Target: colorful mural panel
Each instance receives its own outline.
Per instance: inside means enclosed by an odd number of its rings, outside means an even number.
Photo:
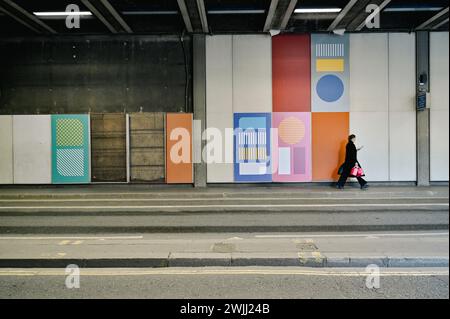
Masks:
[[[349,66],[349,35],[339,36],[320,34],[313,34],[311,37],[311,82],[312,112],[350,112],[349,91],[349,77],[350,73]]]
[[[273,105],[273,112],[311,112],[311,42],[310,35],[280,35],[272,38],[272,47]]]
[[[166,113],[166,182],[169,184],[186,184],[193,183],[192,139],[193,123],[193,115],[186,113]]]
[[[312,178],[311,173],[311,113],[306,112],[304,113],[273,113],[273,128],[278,129],[273,133],[277,132],[277,136],[273,137],[274,145],[274,165],[275,166],[273,177],[273,182],[310,182]]]
[[[270,132],[271,126],[271,113],[234,113],[234,128],[235,132],[234,139],[234,163],[235,167],[234,172],[235,182],[272,182],[271,161],[271,136]]]
[[[334,113],[312,113],[312,177],[314,182],[323,182],[334,181],[338,179],[338,169],[345,159],[345,149],[348,139],[350,122],[349,113],[339,112]]]
[[[52,124],[52,183],[56,184],[75,183],[90,183],[90,150],[89,127],[89,115],[52,115],[51,126]]]

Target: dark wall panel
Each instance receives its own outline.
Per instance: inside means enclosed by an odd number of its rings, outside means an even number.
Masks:
[[[92,182],[127,182],[126,139],[126,114],[110,114],[91,114],[91,142]]]
[[[130,156],[131,182],[156,182],[165,183],[165,141],[164,128],[165,118],[164,113],[134,113],[130,115]]]
[[[192,107],[192,93],[191,85],[186,86],[186,79],[190,82],[192,66],[190,38],[184,38],[184,48],[178,36],[166,36],[126,37],[86,37],[19,39],[0,39],[0,114],[73,113],[102,112],[169,112],[190,111]]]

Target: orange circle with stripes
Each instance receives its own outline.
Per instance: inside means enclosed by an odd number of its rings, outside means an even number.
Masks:
[[[294,145],[299,143],[304,139],[306,130],[305,125],[302,121],[294,117],[288,117],[281,122],[278,129],[278,133],[281,140],[285,143],[290,145]]]

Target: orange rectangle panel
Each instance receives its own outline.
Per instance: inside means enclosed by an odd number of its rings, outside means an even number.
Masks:
[[[184,113],[166,113],[166,182],[169,184],[186,184],[193,183],[192,143],[193,115]]]
[[[319,182],[324,181],[336,181],[338,178],[338,169],[345,159],[345,150],[349,134],[349,112],[340,112],[338,113],[312,113],[312,167],[313,181]]]

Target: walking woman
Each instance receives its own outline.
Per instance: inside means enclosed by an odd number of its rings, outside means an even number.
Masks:
[[[352,134],[348,139],[348,143],[346,147],[346,155],[345,162],[343,165],[342,173],[339,180],[337,184],[337,189],[343,189],[345,185],[348,178],[351,174],[352,169],[356,166],[361,167],[358,161],[357,156],[357,152],[363,148],[357,149],[355,145],[356,140],[356,136]],[[362,190],[366,189],[369,187],[367,182],[360,176],[357,179],[360,185]]]

